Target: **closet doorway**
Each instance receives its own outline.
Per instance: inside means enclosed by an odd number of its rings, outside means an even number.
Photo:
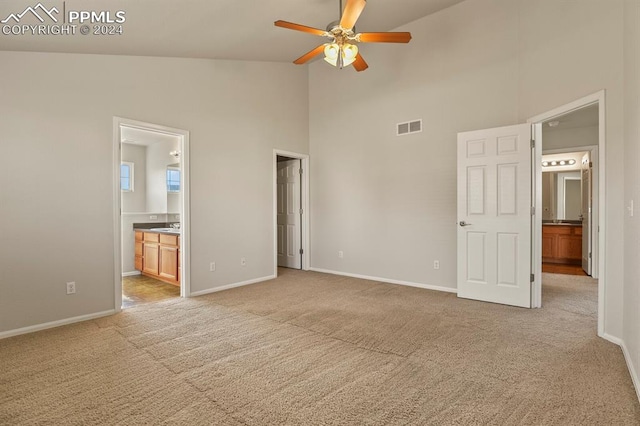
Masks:
[[[274,230],[275,256],[274,263],[276,276],[278,267],[308,270],[308,156],[289,152],[274,150]]]

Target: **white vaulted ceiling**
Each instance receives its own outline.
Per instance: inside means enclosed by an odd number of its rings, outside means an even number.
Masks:
[[[39,1],[47,8],[56,7],[61,10],[126,11],[126,21],[123,25],[124,35],[100,36],[94,35],[52,36],[10,35],[0,34],[0,50],[177,57],[289,62],[326,40],[316,36],[274,27],[273,22],[280,19],[323,29],[339,17],[339,0],[152,0],[66,0],[2,0],[0,4],[0,21],[14,13],[19,13],[29,6],[35,7]],[[358,31],[388,31],[458,3],[464,0],[369,0],[357,26]],[[34,18],[31,24],[39,24]]]

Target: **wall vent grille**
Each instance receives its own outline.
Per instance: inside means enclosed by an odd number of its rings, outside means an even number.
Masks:
[[[397,135],[399,136],[404,135],[421,132],[422,130],[422,119],[408,122],[400,123],[397,124]]]

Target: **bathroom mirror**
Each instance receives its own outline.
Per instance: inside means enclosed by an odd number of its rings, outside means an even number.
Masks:
[[[581,175],[580,171],[572,171],[568,172],[542,172],[542,196],[543,220],[565,220],[577,221],[581,220],[582,197],[581,184]]]

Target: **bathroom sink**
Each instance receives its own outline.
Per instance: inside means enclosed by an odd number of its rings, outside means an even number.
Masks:
[[[169,228],[151,228],[150,231],[161,232],[165,232],[180,233],[180,231],[179,229]]]

